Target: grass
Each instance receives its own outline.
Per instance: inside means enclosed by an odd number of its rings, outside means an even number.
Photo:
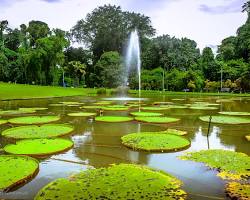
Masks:
[[[190,160],[198,162],[202,162],[206,164],[208,167],[218,169],[219,171],[218,177],[219,176],[224,179],[233,180],[247,180],[250,175],[250,157],[244,153],[240,153],[226,150],[201,150],[203,151],[186,153],[186,155],[180,157],[181,159],[186,160]]]
[[[162,172],[154,171],[146,167],[130,164],[121,164],[119,165],[115,165],[105,168],[93,169],[81,172],[66,179],[64,178],[58,179],[48,184],[37,193],[35,200],[54,199],[66,200],[73,199],[143,199],[147,200],[152,199],[186,199],[186,193],[180,189],[181,183],[178,179]]]
[[[67,96],[85,96],[89,94],[90,93],[96,93],[96,89],[76,88],[66,88],[60,87],[46,86],[28,85],[18,84],[0,83],[0,100],[15,99],[37,98],[39,98],[58,97]]]
[[[47,125],[43,125],[39,126],[35,125],[21,126],[8,129],[4,130],[1,134],[3,136],[8,138],[23,139],[27,139],[46,138],[52,138],[69,134],[70,133],[74,130],[74,127],[70,125],[64,124],[45,124]]]
[[[73,146],[73,142],[69,140],[58,138],[54,139],[37,139],[29,140],[31,139],[25,140],[21,140],[17,142],[15,143],[17,144],[11,144],[7,145],[4,147],[4,151],[11,154],[23,155],[38,156],[42,156],[55,154],[66,150],[71,148]]]
[[[12,188],[20,184],[27,182],[27,180],[33,177],[36,173],[39,167],[39,165],[38,161],[30,157],[26,156],[6,155],[1,155],[0,158],[0,190],[4,190],[7,191]]]
[[[151,133],[149,132],[142,133],[144,132],[140,133],[134,133],[126,135],[121,138],[122,142],[122,144],[126,146],[135,150],[141,150],[153,152],[164,152],[177,151],[186,148],[190,146],[190,141],[187,139],[183,137],[176,135],[163,133],[159,132],[160,133],[154,132]]]

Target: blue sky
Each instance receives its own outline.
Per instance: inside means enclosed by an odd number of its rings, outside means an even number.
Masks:
[[[221,40],[228,36],[235,35],[237,28],[243,24],[246,20],[246,14],[241,12],[241,7],[246,0],[0,0],[0,20],[7,19],[9,22],[11,27],[17,27],[23,23],[27,24],[30,19],[45,21],[50,27],[68,30],[80,19],[85,18],[86,14],[90,12],[98,6],[109,4],[120,5],[124,11],[125,10],[139,12],[151,17],[152,23],[156,29],[157,35],[168,34],[179,38],[183,37],[187,37],[195,40],[200,48],[204,48],[206,46],[214,46],[220,44]]]

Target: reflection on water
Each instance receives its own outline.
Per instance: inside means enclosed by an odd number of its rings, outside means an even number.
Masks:
[[[41,115],[50,114],[60,115],[62,119],[59,123],[69,123],[75,126],[75,130],[73,134],[65,137],[71,139],[74,143],[74,148],[64,153],[51,156],[40,161],[40,172],[32,181],[16,190],[7,194],[0,193],[0,198],[13,199],[32,199],[38,190],[45,185],[55,179],[61,177],[66,177],[81,170],[85,170],[91,167],[104,167],[114,163],[135,163],[145,165],[168,172],[183,181],[183,189],[189,193],[189,199],[196,199],[198,200],[218,198],[225,199],[224,190],[225,182],[216,176],[216,171],[208,169],[204,164],[181,160],[177,158],[185,152],[208,149],[208,139],[209,139],[209,149],[225,149],[233,151],[243,152],[249,155],[250,153],[249,143],[245,140],[244,136],[249,133],[249,125],[222,125],[212,124],[210,133],[207,139],[207,133],[208,123],[199,120],[199,116],[206,115],[213,115],[220,111],[250,111],[250,107],[249,100],[245,98],[235,99],[230,102],[220,102],[218,106],[219,110],[192,110],[184,108],[182,109],[171,109],[164,111],[164,115],[176,117],[181,119],[178,123],[163,125],[140,123],[135,121],[122,123],[108,123],[96,122],[88,118],[80,117],[70,117],[66,114],[70,112],[90,111],[94,110],[85,110],[78,107],[62,106],[51,106],[49,105],[64,101],[73,101],[84,102],[87,106],[94,102],[103,100],[103,98],[93,97],[66,97],[62,98],[56,98],[29,100],[0,101],[0,108],[5,110],[10,109],[16,109],[20,107],[48,107],[48,110],[40,111],[36,113]],[[187,138],[191,140],[191,147],[185,151],[170,153],[158,153],[138,152],[127,148],[121,145],[120,137],[129,133],[149,131],[162,131],[169,127],[180,129],[188,132]],[[150,105],[154,102],[173,102],[177,105],[188,104],[199,101],[215,103],[218,97],[211,97],[189,98],[186,96],[147,96],[147,99],[143,99],[144,103]],[[119,104],[124,103],[130,100],[138,102],[138,98],[105,98],[105,100],[111,100]],[[128,116],[130,111],[105,111],[103,115],[119,115]],[[14,143],[15,141],[4,138],[0,136],[0,148],[9,143]],[[1,125],[0,131],[10,127],[10,125]],[[5,119],[11,118],[11,116],[6,116]]]

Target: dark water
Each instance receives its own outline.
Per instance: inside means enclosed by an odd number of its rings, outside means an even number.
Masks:
[[[226,182],[216,176],[216,171],[210,170],[202,164],[178,159],[184,152],[204,149],[208,149],[207,140],[206,136],[207,132],[208,124],[199,120],[198,117],[204,115],[215,114],[220,111],[246,111],[250,112],[250,98],[231,98],[232,102],[224,102],[217,106],[219,110],[208,110],[172,109],[163,112],[167,116],[172,116],[182,119],[178,123],[167,125],[161,125],[141,123],[137,122],[113,123],[94,122],[82,117],[70,117],[66,115],[68,112],[85,111],[77,107],[63,106],[55,107],[48,104],[64,101],[72,101],[85,102],[89,106],[93,102],[103,100],[104,97],[66,97],[60,98],[22,100],[2,101],[0,104],[0,109],[15,109],[21,107],[47,107],[50,109],[43,111],[37,111],[38,115],[53,114],[60,115],[61,119],[60,123],[69,123],[74,125],[76,129],[72,135],[65,137],[70,138],[74,141],[74,148],[62,154],[57,155],[41,160],[39,173],[33,180],[13,192],[5,193],[0,193],[0,198],[9,199],[33,199],[38,190],[48,183],[60,177],[66,177],[78,172],[92,167],[96,168],[106,166],[113,163],[135,163],[149,166],[153,168],[159,169],[171,174],[183,181],[183,188],[188,194],[188,199],[194,199],[198,200],[209,199],[226,199],[224,192],[224,187]],[[133,151],[121,146],[120,137],[128,133],[148,131],[157,131],[164,130],[169,127],[189,131],[187,136],[191,141],[191,147],[184,151],[172,153],[150,153]],[[210,149],[226,149],[250,154],[250,143],[245,140],[244,136],[250,133],[250,125],[224,125],[212,124],[209,139],[210,145]],[[146,96],[145,104],[150,104],[155,101],[170,101],[179,104],[192,103],[198,101],[202,101],[214,103],[221,97],[198,97],[194,98],[183,96]],[[129,111],[105,111],[103,115],[129,115]],[[0,148],[9,143],[15,142],[0,137]],[[9,125],[0,125],[0,131],[10,127]],[[124,101],[117,101],[116,103],[124,103]],[[7,119],[11,117],[1,117]]]

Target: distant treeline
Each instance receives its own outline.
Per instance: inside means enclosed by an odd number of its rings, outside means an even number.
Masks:
[[[7,20],[0,21],[0,81],[44,85],[62,85],[78,87],[99,87],[114,88],[123,84],[124,78],[123,55],[129,33],[136,28],[140,35],[142,62],[142,89],[181,91],[185,89],[192,91],[218,91],[221,87],[228,88],[232,91],[250,91],[250,16],[250,4],[248,0],[243,6],[243,12],[247,12],[248,16],[246,23],[237,30],[237,35],[224,39],[218,47],[218,53],[215,57],[211,48],[207,47],[200,51],[195,41],[185,38],[180,39],[166,35],[155,37],[155,30],[152,25],[150,18],[142,14],[124,11],[118,6],[106,5],[95,9],[83,19],[79,20],[73,28],[68,32],[58,29],[51,29],[45,22],[37,21],[30,21],[28,25],[22,24],[19,28],[11,29]],[[131,71],[129,79],[129,85],[131,89],[136,89],[138,84],[136,71]],[[75,42],[82,44],[85,48],[76,48],[71,45]]]

